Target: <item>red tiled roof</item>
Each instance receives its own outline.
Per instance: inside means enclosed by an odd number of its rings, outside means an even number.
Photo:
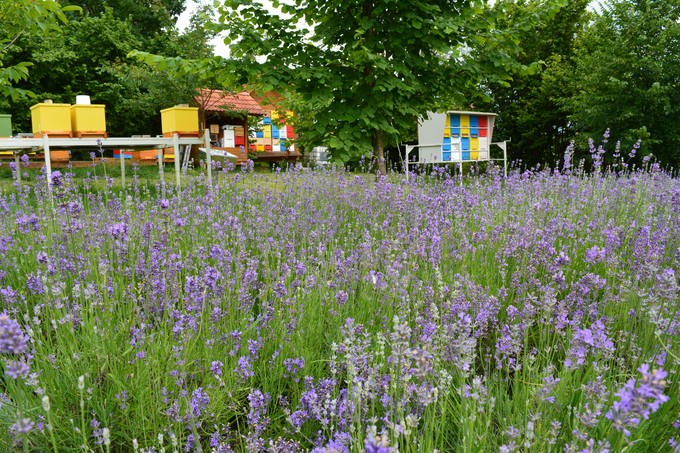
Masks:
[[[219,90],[212,91],[208,90],[200,90],[202,96],[196,100],[201,105],[205,105],[205,112],[215,112],[220,113],[231,110],[247,111],[251,115],[260,115],[264,116],[266,113],[252,97],[248,91],[243,91],[235,95],[227,94]],[[204,101],[207,96],[207,102]]]

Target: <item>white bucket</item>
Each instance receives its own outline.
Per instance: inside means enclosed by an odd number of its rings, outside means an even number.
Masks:
[[[76,104],[79,105],[89,105],[91,104],[90,97],[89,95],[77,95],[76,98]]]

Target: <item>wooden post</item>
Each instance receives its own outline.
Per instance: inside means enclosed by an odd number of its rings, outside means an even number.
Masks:
[[[209,129],[205,129],[205,142],[206,156],[206,160],[208,179],[208,183],[211,184],[212,182],[212,165],[210,143],[210,133]]]

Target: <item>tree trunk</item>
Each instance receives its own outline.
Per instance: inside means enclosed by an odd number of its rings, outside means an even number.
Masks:
[[[381,175],[385,176],[387,174],[386,167],[386,161],[384,155],[384,151],[382,135],[382,131],[378,129],[374,129],[372,133],[372,138],[373,154],[375,161],[374,165],[374,169]]]

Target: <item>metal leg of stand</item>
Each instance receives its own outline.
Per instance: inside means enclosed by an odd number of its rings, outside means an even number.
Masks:
[[[120,165],[121,175],[122,193],[126,192],[125,191],[126,184],[125,169],[125,161],[124,163],[125,155],[125,149],[121,149],[119,150],[120,156]]]
[[[175,133],[173,136],[174,154],[175,173],[176,177],[176,185],[178,189],[181,183],[180,176],[180,168],[181,164],[180,155],[179,139],[178,134]]]
[[[21,183],[21,177],[22,179],[20,168],[19,154],[15,152],[14,157],[17,175],[17,179],[18,183]]]
[[[52,172],[51,163],[50,149],[49,144],[49,139],[47,134],[43,134],[43,147],[45,158],[45,162],[47,173],[46,175],[47,179],[47,184],[48,188],[51,188],[50,177]]]
[[[210,185],[212,182],[212,162],[211,158],[210,137],[210,133],[209,129],[205,129],[205,140],[206,158],[208,181]]]

